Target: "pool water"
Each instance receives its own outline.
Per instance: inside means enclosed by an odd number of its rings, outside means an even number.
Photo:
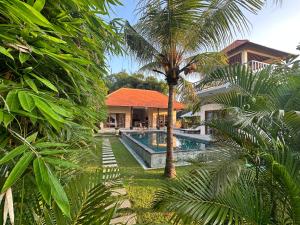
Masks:
[[[162,152],[166,152],[167,138],[167,134],[164,132],[146,132],[142,133],[128,133],[128,135],[144,145],[150,148],[154,151],[159,153]],[[192,138],[176,135],[174,135],[173,138],[174,147],[174,151],[194,151],[205,150],[208,145],[208,143],[204,141],[198,139]]]

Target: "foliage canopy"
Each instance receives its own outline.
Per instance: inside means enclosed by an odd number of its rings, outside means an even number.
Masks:
[[[1,199],[5,195],[4,211],[8,209],[7,213],[13,223],[12,200],[12,194],[15,200],[16,224],[22,224],[22,219],[26,217],[26,222],[30,223],[43,216],[40,211],[33,211],[35,201],[41,203],[44,209],[51,210],[57,206],[62,215],[68,218],[72,217],[69,197],[65,190],[69,180],[78,173],[86,173],[81,167],[86,159],[91,160],[95,157],[94,146],[92,131],[95,123],[105,117],[104,100],[106,89],[103,78],[106,73],[105,52],[120,53],[120,39],[115,21],[107,23],[101,18],[108,13],[108,9],[111,4],[118,4],[118,0],[91,0],[87,1],[67,0],[52,1],[38,0],[6,0],[0,2],[0,110],[0,143]]]

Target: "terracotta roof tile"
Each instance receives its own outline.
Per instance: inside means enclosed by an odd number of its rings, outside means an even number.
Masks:
[[[108,95],[106,101],[106,105],[111,106],[123,106],[142,107],[157,108],[161,108],[166,109],[168,105],[168,96],[161,93],[157,91],[140,89],[125,88],[121,88],[117,90]],[[176,101],[174,103],[174,109],[183,109],[184,105],[183,104]]]

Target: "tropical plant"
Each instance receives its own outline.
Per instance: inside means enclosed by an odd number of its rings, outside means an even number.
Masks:
[[[0,199],[5,203],[0,206],[4,210],[3,223],[5,225],[8,214],[10,223],[23,224],[25,216],[24,205],[36,202],[51,208],[59,209],[64,217],[71,218],[72,209],[65,189],[70,179],[82,171],[82,160],[89,159],[96,142],[93,138],[92,130],[96,122],[105,118],[105,112],[104,101],[106,88],[102,78],[106,74],[105,51],[120,53],[120,40],[115,22],[109,23],[104,22],[102,16],[108,13],[109,4],[118,4],[117,0],[96,0],[88,1],[66,0],[53,1],[37,0],[6,0],[0,2],[0,95],[0,164],[1,168],[0,191]],[[24,199],[31,193],[37,193],[38,199]],[[31,214],[36,217],[42,214]],[[70,176],[63,176],[68,172]]]
[[[185,224],[195,223],[206,224],[300,224],[300,182],[299,178],[300,166],[299,153],[300,145],[299,141],[300,135],[300,113],[294,110],[289,106],[287,112],[285,109],[289,98],[298,90],[295,86],[295,80],[300,80],[300,70],[289,73],[285,70],[273,70],[271,67],[255,73],[243,66],[236,66],[220,69],[206,76],[201,85],[216,81],[227,82],[231,83],[231,88],[228,92],[212,96],[210,101],[224,105],[225,118],[207,122],[207,125],[217,130],[218,135],[216,137],[220,144],[216,151],[209,154],[202,155],[197,162],[201,166],[185,177],[163,188],[156,196],[155,207],[161,210],[169,211],[174,213],[174,223],[181,221]],[[299,107],[299,101],[293,108]],[[298,89],[300,83],[296,82]]]
[[[176,174],[173,158],[173,112],[174,88],[177,84],[180,77],[196,72],[200,73],[207,72],[218,66],[226,63],[226,58],[220,53],[206,51],[219,46],[231,39],[235,32],[240,32],[247,28],[248,22],[244,14],[245,10],[255,14],[264,4],[265,0],[248,0],[242,1],[236,0],[230,1],[216,0],[212,1],[190,0],[148,0],[146,1],[141,1],[138,10],[141,16],[136,24],[132,26],[127,22],[125,25],[125,37],[127,45],[132,53],[140,62],[143,65],[141,70],[148,70],[156,72],[163,75],[167,82],[169,89],[167,136],[167,153],[165,171],[166,177],[174,177]]]
[[[194,83],[185,79],[181,78],[180,80],[179,78],[178,84],[175,91],[175,95],[177,99],[185,105],[185,109],[189,111],[192,111],[194,107],[195,103],[195,102],[199,101],[199,99],[197,95],[196,82]]]

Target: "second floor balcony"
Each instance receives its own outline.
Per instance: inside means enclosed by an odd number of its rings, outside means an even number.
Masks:
[[[225,92],[230,90],[230,83],[227,83],[223,81],[215,81],[213,82],[208,84],[203,87],[198,91],[198,95],[204,97],[208,96]],[[251,72],[258,72],[270,66],[270,64],[254,60],[252,60],[245,64],[248,68],[249,69],[253,71]]]

